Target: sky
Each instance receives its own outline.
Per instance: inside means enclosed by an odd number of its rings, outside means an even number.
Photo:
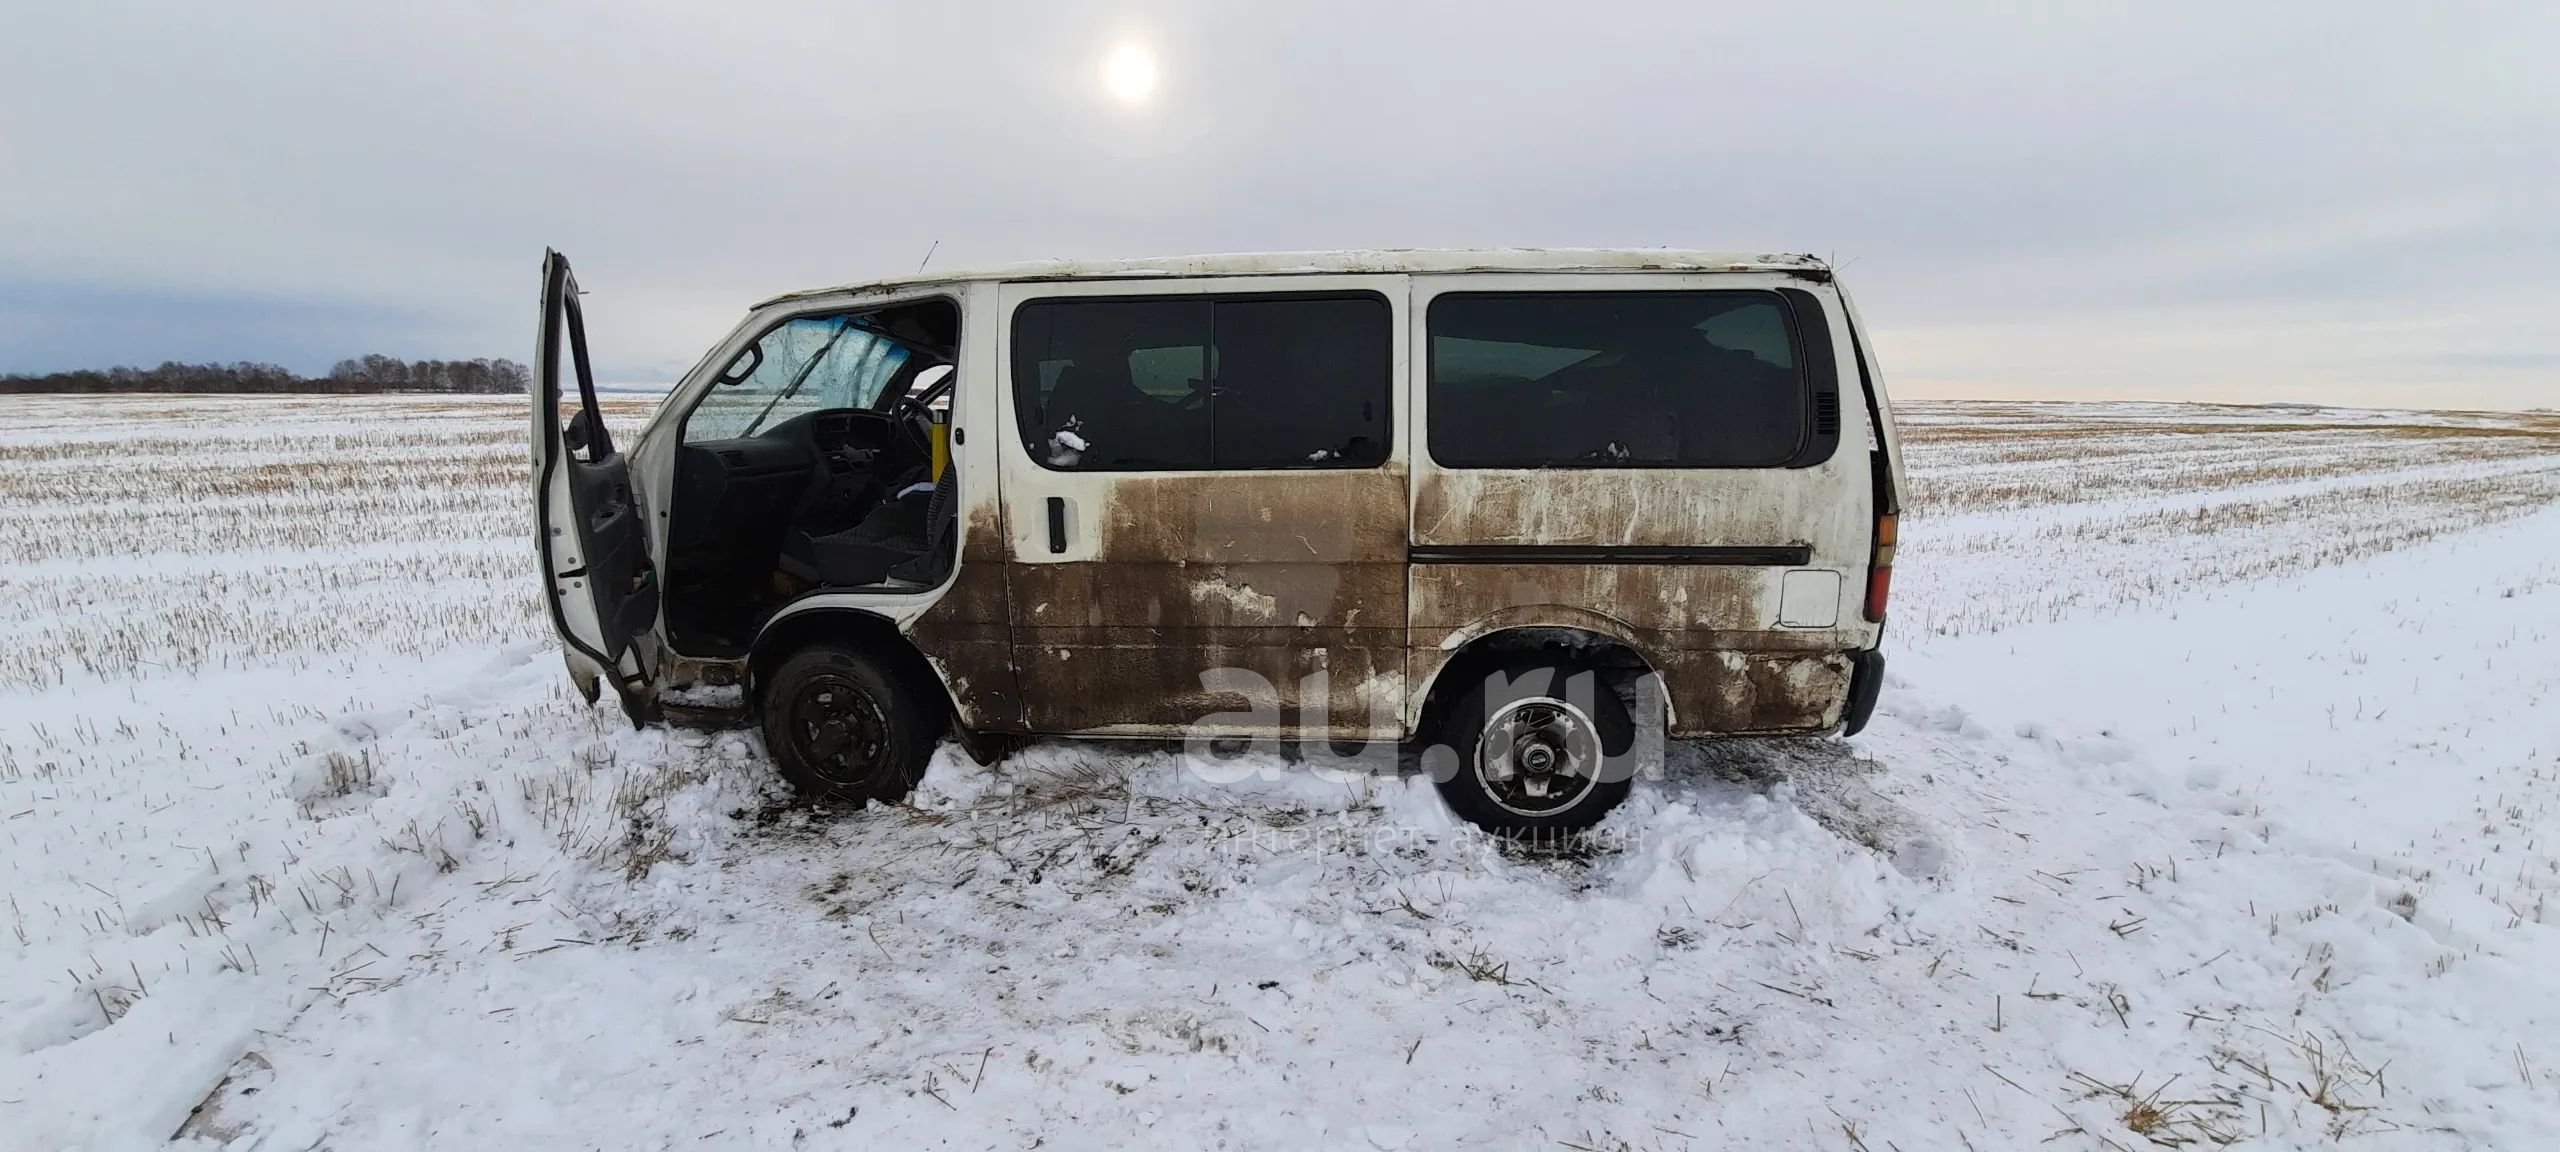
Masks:
[[[601,375],[633,383],[672,380],[758,300],[781,291],[915,271],[1045,258],[1361,247],[1626,246],[1816,253],[1841,268],[1898,395],[2295,401],[2422,407],[2560,407],[2560,4],[2512,3],[1909,4],[1477,3],[732,3],[148,3],[101,0],[13,10],[0,49],[0,373],[200,359],[273,361],[311,372],[352,354],[530,359],[542,249],[557,246],[576,262]],[[1137,101],[1106,84],[1107,62],[1133,44],[1154,58],[1157,84]]]

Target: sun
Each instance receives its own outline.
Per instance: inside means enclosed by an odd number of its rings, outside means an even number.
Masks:
[[[1138,44],[1127,44],[1116,49],[1106,59],[1102,71],[1104,86],[1111,95],[1125,104],[1136,105],[1145,103],[1157,88],[1159,76],[1155,54],[1148,47]]]

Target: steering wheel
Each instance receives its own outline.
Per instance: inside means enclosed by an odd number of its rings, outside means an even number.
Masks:
[[[909,395],[900,398],[893,407],[894,423],[906,436],[919,457],[929,459],[931,439],[928,429],[933,421],[929,407],[915,396]]]
[[[947,394],[957,386],[956,366],[946,362],[930,365],[918,373],[918,379],[932,377],[931,384],[920,389],[910,387],[893,406],[893,414],[899,417],[898,425],[907,432],[919,455],[930,458],[932,414],[930,403],[933,398]]]

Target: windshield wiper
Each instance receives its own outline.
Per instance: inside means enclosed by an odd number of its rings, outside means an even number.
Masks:
[[[777,405],[796,393],[845,333],[853,327],[851,316],[840,320],[838,327],[795,375],[786,387],[775,395],[741,434],[740,438],[754,435]]]

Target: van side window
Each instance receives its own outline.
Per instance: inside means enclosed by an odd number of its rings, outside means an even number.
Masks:
[[[1793,459],[1808,434],[1809,390],[1793,323],[1783,299],[1772,291],[1465,293],[1437,296],[1429,306],[1428,448],[1442,466],[1490,468],[1601,467],[1779,467]]]
[[[1052,469],[1090,471],[1368,467],[1387,459],[1392,350],[1390,309],[1383,298],[1370,293],[1036,300],[1020,306],[1014,317],[1013,368],[1020,433],[1031,458]]]

